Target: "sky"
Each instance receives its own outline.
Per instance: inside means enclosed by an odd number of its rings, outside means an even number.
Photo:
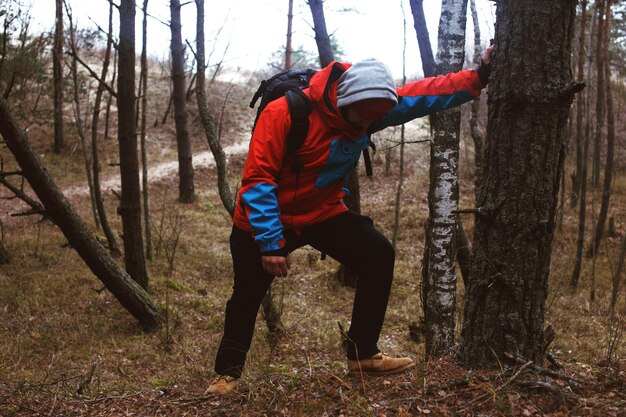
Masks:
[[[403,50],[404,38],[403,19],[406,18],[406,73],[408,78],[422,76],[421,65],[409,0],[327,0],[323,3],[328,32],[334,35],[345,52],[344,59],[351,62],[367,58],[378,58],[387,63],[396,78],[401,79],[403,72]],[[224,55],[226,66],[256,71],[265,68],[270,55],[286,44],[288,0],[205,0],[205,32],[207,56],[212,49],[216,35],[220,33],[212,60],[216,61]],[[169,29],[165,24],[169,19],[169,0],[149,0],[148,9],[150,16],[148,25],[148,49],[151,55],[163,60],[169,59]],[[293,38],[292,43],[294,47],[303,46],[306,50],[316,51],[310,9],[304,0],[294,0]],[[77,24],[82,27],[94,26],[94,21],[102,27],[107,27],[108,9],[108,0],[67,0],[72,8]],[[32,5],[31,13],[37,30],[50,30],[54,24],[54,0],[21,0]],[[494,34],[495,7],[493,2],[486,0],[476,0],[480,20],[481,36],[485,45]],[[442,0],[424,0],[424,7],[434,53],[437,46],[436,38]],[[196,10],[194,1],[180,0],[184,4],[182,15],[183,37],[193,45],[195,41]],[[468,23],[468,45],[473,44],[473,27],[470,16]],[[137,31],[141,30],[141,12],[137,12]],[[139,31],[137,35],[137,51],[141,48],[141,36]],[[143,0],[136,0],[139,6]]]

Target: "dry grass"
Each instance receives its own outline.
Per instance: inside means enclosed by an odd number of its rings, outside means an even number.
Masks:
[[[282,302],[286,337],[273,345],[260,315],[240,394],[228,399],[201,396],[212,375],[213,360],[221,334],[224,305],[230,294],[232,272],[227,244],[230,222],[217,196],[214,170],[200,167],[196,172],[197,202],[186,206],[176,203],[176,178],[162,178],[150,186],[154,228],[181,214],[184,226],[171,277],[162,247],[149,266],[152,297],[168,312],[168,325],[156,333],[145,334],[92,274],[54,226],[31,217],[10,218],[8,213],[20,210],[19,202],[9,201],[2,213],[5,244],[11,256],[11,263],[0,268],[0,416],[145,415],[259,416],[454,415],[623,415],[626,411],[625,347],[608,316],[611,275],[626,222],[623,209],[626,198],[625,172],[618,172],[612,208],[620,236],[606,238],[595,266],[597,300],[589,301],[592,263],[586,258],[578,292],[569,290],[577,224],[576,209],[567,208],[563,229],[555,235],[547,318],[558,333],[550,351],[565,367],[558,375],[527,365],[498,370],[472,372],[456,366],[452,358],[429,361],[424,358],[422,346],[409,337],[408,324],[418,321],[421,314],[419,291],[424,234],[423,225],[427,215],[428,144],[408,145],[396,276],[380,348],[388,352],[410,354],[420,362],[415,371],[396,377],[363,380],[346,376],[338,322],[346,326],[350,316],[353,290],[341,286],[334,278],[335,260],[320,261],[318,252],[306,247],[295,253],[291,276],[276,281],[275,290]],[[371,216],[386,235],[391,236],[396,176],[383,176],[383,151],[375,156],[375,178],[361,177],[363,212]],[[73,145],[61,157],[48,152],[49,131],[39,126],[30,136],[56,180],[65,188],[83,182],[82,163]],[[172,120],[164,126],[151,126],[149,134],[150,158],[155,163],[175,157]],[[246,112],[231,113],[223,138],[226,145],[245,135]],[[88,198],[75,194],[72,201],[88,224],[91,218]],[[191,117],[195,150],[207,150],[196,115]],[[106,201],[114,229],[121,230],[113,196],[107,192]],[[462,179],[463,206],[472,206],[471,179]],[[116,145],[113,139],[104,144],[106,160],[115,160]],[[241,156],[231,159],[234,184],[242,165]],[[231,100],[245,106],[246,92],[242,87]],[[116,174],[116,167],[106,167],[103,177]],[[623,313],[626,306],[622,295],[616,310]],[[163,102],[152,107],[163,112]],[[616,348],[608,359],[611,344]],[[623,319],[616,327],[623,330]]]

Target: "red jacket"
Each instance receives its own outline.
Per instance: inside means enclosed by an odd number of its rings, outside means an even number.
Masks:
[[[292,168],[293,156],[286,153],[286,136],[290,129],[290,116],[285,97],[270,102],[260,115],[251,140],[233,221],[236,226],[245,230],[252,231],[264,254],[285,254],[284,229],[292,229],[297,232],[306,226],[320,222],[348,210],[341,200],[346,195],[345,180],[347,176],[357,164],[361,153],[369,145],[368,132],[356,129],[344,120],[336,105],[337,75],[348,69],[351,64],[334,62],[311,77],[310,88],[303,90],[311,101],[312,111],[309,117],[309,129],[307,137],[297,152],[302,167],[297,174]],[[443,76],[428,78],[397,88],[398,103],[383,120],[375,123],[372,131],[377,131],[462,104],[478,96],[483,87],[475,70],[469,70]]]

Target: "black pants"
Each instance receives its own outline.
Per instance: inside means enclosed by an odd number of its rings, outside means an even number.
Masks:
[[[289,252],[308,244],[334,258],[356,273],[359,277],[354,300],[351,325],[348,334],[350,341],[347,354],[349,359],[366,358],[378,352],[377,344],[385,316],[393,275],[395,252],[389,241],[374,227],[371,219],[348,211],[318,224],[305,228],[299,236],[290,231],[285,232]],[[232,295],[226,306],[224,332],[217,354],[215,368],[216,374],[240,377],[252,339],[257,313],[263,298],[275,278],[263,270],[259,250],[250,233],[233,226],[230,242],[234,271],[234,283]]]

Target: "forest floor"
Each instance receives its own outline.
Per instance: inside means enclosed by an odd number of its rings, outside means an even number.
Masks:
[[[168,168],[176,158],[172,117],[164,124],[152,125],[148,133],[151,166],[162,169],[149,173],[154,255],[149,263],[151,296],[168,313],[164,328],[146,334],[93,275],[54,225],[35,217],[14,217],[26,207],[17,200],[1,200],[2,238],[12,261],[0,267],[0,416],[414,416],[626,416],[626,346],[623,341],[625,298],[621,293],[615,315],[609,314],[612,269],[616,262],[621,237],[626,231],[626,174],[617,171],[611,213],[615,221],[615,234],[605,238],[597,261],[585,258],[578,290],[568,288],[576,243],[577,209],[566,205],[562,226],[555,234],[546,318],[557,334],[549,350],[555,362],[506,364],[491,370],[467,370],[457,364],[452,356],[430,361],[425,357],[423,342],[414,330],[421,317],[420,281],[428,187],[428,144],[408,144],[397,247],[398,256],[392,293],[380,347],[389,354],[409,354],[419,363],[415,370],[396,376],[373,378],[350,377],[346,372],[339,325],[348,327],[354,290],[339,283],[335,276],[338,264],[308,247],[295,252],[290,276],[275,281],[273,292],[286,333],[278,341],[270,336],[261,313],[239,393],[227,398],[202,395],[213,376],[212,365],[222,331],[224,305],[230,294],[232,278],[228,241],[231,222],[218,197],[214,166],[196,161],[196,201],[191,204],[178,204],[176,170]],[[372,179],[361,176],[362,213],[369,215],[387,236],[392,234],[397,180],[398,147],[391,150],[391,170],[385,173],[386,149],[399,139],[399,128],[379,135]],[[85,184],[78,142],[73,142],[62,156],[50,153],[50,126],[33,125],[28,133],[49,171],[96,234]],[[224,147],[246,142],[252,112],[229,115],[223,134]],[[113,229],[122,230],[116,210],[117,167],[104,165],[105,199]],[[472,207],[471,149],[462,147],[462,207]],[[245,147],[229,155],[231,185],[236,186],[245,155]],[[208,149],[194,112],[190,120],[194,148],[199,155]],[[116,143],[112,138],[103,144],[104,161],[115,162]],[[407,131],[412,139],[427,135],[423,122],[417,122]],[[462,312],[464,288],[458,280],[458,312]],[[245,103],[248,90],[235,93],[231,100]],[[12,159],[5,148],[1,150],[4,162]],[[587,206],[597,210],[599,196]],[[472,218],[463,219],[470,233]],[[163,100],[154,108],[163,111]],[[592,287],[596,298],[589,300]]]

